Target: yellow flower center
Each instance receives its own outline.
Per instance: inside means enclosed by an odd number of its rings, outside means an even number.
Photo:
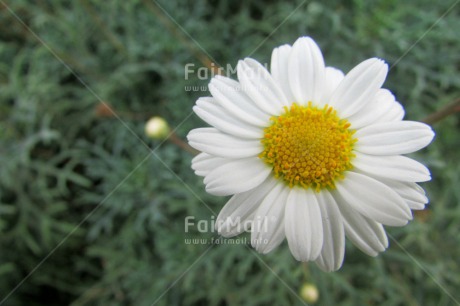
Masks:
[[[295,103],[289,108],[285,106],[283,115],[271,118],[272,124],[264,130],[264,137],[261,141],[264,147],[264,151],[259,156],[263,161],[272,167],[275,177],[283,180],[291,187],[298,185],[307,189],[312,188],[318,191],[323,188],[335,188],[335,180],[343,178],[343,172],[352,168],[351,160],[355,157],[352,152],[353,146],[357,140],[353,138],[354,130],[349,129],[350,125],[347,120],[341,119],[337,116],[337,112],[331,107],[326,105],[323,109],[313,106],[311,102],[307,106],[300,106]]]

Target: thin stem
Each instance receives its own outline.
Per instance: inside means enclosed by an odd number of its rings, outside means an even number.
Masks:
[[[443,107],[439,110],[429,115],[421,121],[423,122],[431,125],[440,121],[450,115],[460,112],[460,98],[457,98],[457,99]]]
[[[223,74],[223,68],[221,67],[206,54],[190,42],[190,41],[178,28],[170,19],[157,5],[155,1],[151,2],[147,0],[145,0],[142,2],[146,5],[147,9],[151,11],[172,35],[186,47],[203,65],[209,69],[215,74]]]
[[[198,155],[200,152],[197,150],[193,148],[187,143],[177,136],[177,134],[173,132],[169,137],[168,140],[182,149],[192,154],[193,155]]]
[[[97,12],[91,5],[87,0],[82,0],[84,1],[81,1],[83,9],[85,10],[92,19],[99,27],[102,31],[102,34],[106,36],[108,40],[113,46],[116,50],[126,56],[127,54],[126,48],[123,44],[117,37],[109,28],[99,16]]]

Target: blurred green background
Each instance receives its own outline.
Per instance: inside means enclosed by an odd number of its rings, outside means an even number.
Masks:
[[[194,1],[138,0],[128,1],[0,0],[0,305],[301,305],[306,302],[298,295],[303,284],[310,283],[318,288],[320,295],[316,305],[457,305],[460,300],[460,236],[459,115],[452,115],[432,125],[437,134],[434,144],[414,156],[431,168],[433,180],[423,185],[432,201],[426,210],[416,214],[414,221],[404,228],[388,228],[390,249],[376,258],[368,257],[348,243],[343,268],[335,273],[322,273],[315,265],[296,262],[285,243],[268,255],[260,256],[236,237],[236,245],[183,243],[187,237],[218,238],[216,233],[184,232],[184,217],[189,216],[210,221],[228,199],[206,195],[201,179],[190,170],[191,154],[172,142],[148,139],[144,134],[145,121],[154,114],[166,118],[179,137],[183,139],[190,129],[204,125],[190,110],[198,97],[209,95],[206,91],[192,91],[189,86],[205,86],[209,82],[192,73],[186,80],[183,67],[190,62],[197,68],[216,64],[236,66],[238,59],[250,56],[263,63],[269,63],[272,48],[305,35],[312,36],[322,48],[327,64],[347,71],[364,59],[376,56],[385,59],[392,67],[385,84],[406,108],[406,120],[421,120],[460,97],[460,5],[458,0],[382,1],[232,1],[200,0]]]

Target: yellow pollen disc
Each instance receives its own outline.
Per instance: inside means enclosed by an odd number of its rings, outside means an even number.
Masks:
[[[318,191],[324,188],[335,188],[335,181],[343,178],[343,172],[352,168],[351,162],[354,157],[352,151],[354,143],[358,140],[353,138],[354,130],[349,129],[350,123],[346,120],[338,118],[336,111],[327,105],[323,108],[314,107],[310,101],[308,106],[300,106],[295,103],[289,108],[285,106],[285,111],[282,115],[271,118],[272,124],[264,130],[264,137],[261,141],[264,147],[264,151],[259,156],[264,162],[273,167],[275,177],[283,180],[291,187],[298,185],[307,189],[312,188]]]

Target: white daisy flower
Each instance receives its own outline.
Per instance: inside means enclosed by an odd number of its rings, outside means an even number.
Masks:
[[[286,238],[292,254],[298,261],[314,261],[323,271],[333,271],[340,268],[344,259],[345,235],[361,250],[372,257],[388,248],[388,241],[383,225],[402,226],[412,219],[411,209],[423,209],[428,200],[422,188],[415,183],[430,180],[430,172],[423,164],[402,155],[422,149],[432,141],[434,134],[430,127],[422,123],[403,120],[404,110],[389,90],[382,88],[389,67],[381,59],[371,58],[361,63],[345,75],[340,70],[325,66],[322,54],[316,43],[310,37],[301,37],[292,46],[284,45],[274,49],[271,59],[271,72],[267,71],[259,62],[249,58],[239,61],[237,68],[238,82],[222,76],[215,76],[208,85],[212,96],[200,98],[194,108],[195,113],[212,127],[194,129],[188,135],[189,145],[202,152],[192,160],[192,167],[197,175],[203,176],[207,192],[219,196],[232,196],[217,218],[216,227],[220,235],[230,238],[248,229],[240,224],[252,220],[251,237],[252,245],[258,252],[269,253]]]

